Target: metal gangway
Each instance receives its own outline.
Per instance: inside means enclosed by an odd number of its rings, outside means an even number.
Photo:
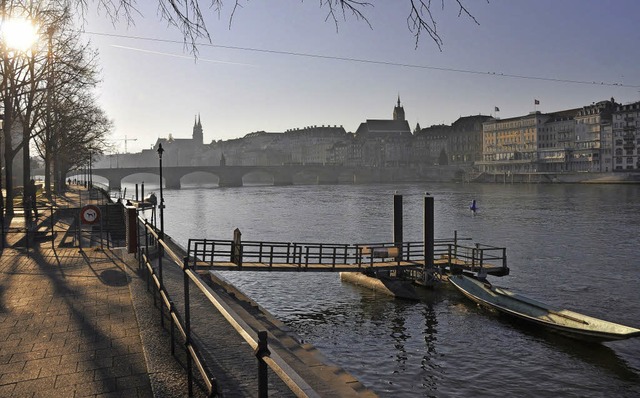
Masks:
[[[423,268],[425,264],[425,242],[378,243],[366,243],[350,244],[250,241],[241,241],[235,236],[233,240],[203,239],[189,239],[187,249],[189,266],[195,269],[204,269],[224,271],[266,271],[297,272],[369,272],[374,271]],[[450,239],[435,240],[433,250],[433,265],[444,271],[459,270],[474,272],[484,271],[488,274],[499,276],[508,274],[506,248],[478,244],[468,245],[461,244],[460,240],[469,240],[456,238]]]

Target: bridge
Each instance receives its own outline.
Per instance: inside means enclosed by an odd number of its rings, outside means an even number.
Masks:
[[[317,184],[335,184],[346,181],[354,183],[379,182],[389,178],[394,178],[393,173],[386,169],[370,167],[354,167],[334,165],[324,165],[292,164],[291,165],[263,166],[176,166],[163,167],[164,186],[171,189],[181,189],[181,179],[189,174],[201,172],[210,174],[218,178],[218,186],[223,187],[238,187],[243,185],[243,178],[252,173],[263,173],[271,176],[273,184],[279,186],[292,185],[296,175],[315,176]],[[159,175],[159,167],[133,167],[129,168],[92,168],[92,175],[102,177],[108,180],[110,189],[120,189],[122,179],[131,175],[143,173]],[[80,174],[80,171],[68,173],[71,176]],[[395,174],[400,173],[397,168]]]

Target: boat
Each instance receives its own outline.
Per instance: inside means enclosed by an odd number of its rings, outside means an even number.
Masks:
[[[448,276],[450,283],[467,297],[481,305],[494,309],[501,313],[513,316],[550,329],[570,337],[592,342],[602,342],[627,339],[640,336],[640,329],[635,328],[599,319],[565,309],[558,309],[546,304],[502,288],[493,286],[488,282],[462,274]]]

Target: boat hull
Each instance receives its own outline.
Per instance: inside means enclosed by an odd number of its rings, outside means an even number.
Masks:
[[[571,337],[586,341],[601,342],[619,340],[640,336],[640,329],[618,324],[564,309],[556,309],[546,304],[501,288],[494,287],[489,284],[465,275],[451,275],[449,280],[457,289],[470,299],[482,305],[511,316],[530,322]]]

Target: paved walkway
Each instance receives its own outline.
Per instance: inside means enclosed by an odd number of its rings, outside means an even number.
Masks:
[[[132,267],[118,256],[119,251],[87,247],[81,252],[78,247],[63,248],[49,240],[27,246],[24,237],[25,219],[20,213],[9,221],[4,247],[0,246],[0,397],[164,397],[187,396],[185,371],[168,351],[168,332],[159,326],[156,318],[152,324],[144,315],[152,304]],[[90,196],[86,190],[75,190],[55,199],[55,207],[74,207],[103,200],[96,195]],[[50,209],[42,205],[37,223],[43,230],[50,225]],[[56,242],[60,242],[71,222],[63,220],[56,224]],[[203,393],[196,388],[196,397]]]
[[[52,250],[39,248],[31,251],[28,257],[20,251],[5,248],[0,259],[0,396],[116,396],[151,397],[152,393],[137,322],[128,285],[130,271],[106,252],[90,249],[80,253],[77,248]]]

